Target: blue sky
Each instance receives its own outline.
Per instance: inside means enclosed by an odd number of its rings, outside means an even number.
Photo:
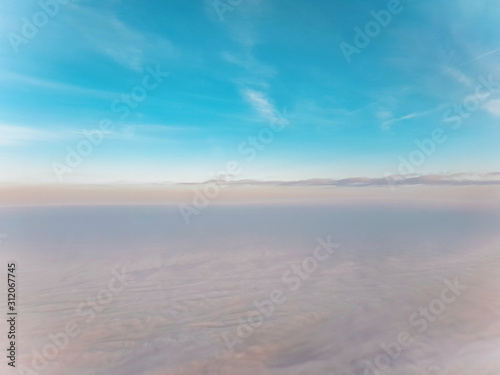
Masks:
[[[40,2],[1,0],[0,83],[0,181],[19,183],[58,183],[53,164],[64,165],[69,151],[86,139],[83,132],[98,128],[102,119],[112,119],[114,126],[80,163],[64,174],[63,182],[73,183],[118,182],[201,182],[209,179],[232,159],[240,163],[241,173],[237,179],[294,180],[313,178],[379,177],[397,171],[402,159],[418,149],[415,142],[430,138],[436,128],[443,128],[447,141],[435,145],[435,151],[413,168],[416,174],[475,172],[484,173],[498,171],[500,103],[500,5],[494,1],[402,0],[390,21],[347,61],[340,46],[342,42],[355,46],[355,27],[363,29],[375,18],[371,12],[385,10],[395,1],[348,1],[244,0],[220,17],[212,0],[90,1],[80,0],[47,7],[52,13],[34,36],[22,34],[25,19],[44,23]],[[111,109],[112,103],[140,85],[150,68],[169,73],[125,119]],[[278,119],[286,118],[285,127],[250,161],[237,149]],[[453,104],[462,105],[468,96],[479,93],[473,110],[465,111],[459,127],[455,121],[443,121],[443,116],[457,116]],[[498,90],[475,89],[481,85],[480,77],[499,83]]]

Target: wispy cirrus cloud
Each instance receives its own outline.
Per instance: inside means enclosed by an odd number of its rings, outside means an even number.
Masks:
[[[487,102],[484,106],[484,107],[488,112],[497,117],[500,117],[500,99],[494,99],[496,100],[491,100]]]
[[[416,113],[412,113],[396,118],[392,118],[383,122],[381,125],[382,130],[389,130],[393,124],[403,121],[418,117],[420,116],[420,112],[414,112]],[[386,116],[389,114],[384,112],[384,115]]]
[[[109,99],[115,98],[120,93],[107,90],[94,89],[73,84],[66,83],[53,80],[49,80],[25,74],[20,74],[13,72],[0,72],[0,82],[15,84],[21,84],[23,85],[41,88],[47,90],[51,90],[58,91],[73,95],[91,96],[100,98]]]
[[[93,10],[82,5],[77,5],[78,11],[72,20],[75,28],[81,29],[82,33],[85,37],[88,47],[127,68],[136,71],[142,71],[145,65],[151,61],[164,60],[178,56],[178,51],[170,40],[156,34],[152,34],[140,31],[132,27],[119,19],[113,14],[104,14],[100,11]],[[93,26],[90,30],[87,26],[90,22]]]
[[[479,60],[490,55],[500,51],[500,47],[498,48],[496,48],[484,53],[480,54],[469,60],[461,64],[463,65]]]
[[[384,130],[388,130],[393,124],[408,120],[415,118],[418,118],[426,116],[433,113],[437,111],[443,110],[447,105],[447,103],[443,103],[435,108],[428,110],[413,112],[403,116],[397,118],[393,118],[385,121],[381,124],[381,128]]]
[[[0,124],[0,146],[14,146],[32,142],[46,142],[56,140],[61,138],[61,135],[57,133],[38,129],[30,127],[19,126],[13,125],[8,125]]]
[[[469,78],[468,76],[459,69],[454,67],[449,67],[443,72],[449,76],[459,83],[466,86],[470,88],[478,84],[476,84],[473,79]]]
[[[244,96],[247,101],[260,115],[262,117],[267,120],[271,120],[276,117],[276,109],[267,97],[261,92],[253,90],[248,89],[244,91]]]

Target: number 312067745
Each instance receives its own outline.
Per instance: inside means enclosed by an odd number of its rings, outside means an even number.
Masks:
[[[8,307],[10,311],[14,311],[15,307],[15,293],[16,289],[15,288],[16,285],[15,280],[15,275],[16,265],[13,263],[9,264],[8,265]]]

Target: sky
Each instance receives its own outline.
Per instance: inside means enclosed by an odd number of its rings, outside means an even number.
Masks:
[[[500,32],[498,25],[500,6],[496,1],[440,0],[341,1],[253,0],[91,1],[26,1],[0,0],[0,183],[113,183],[204,182],[214,177],[234,161],[239,167],[233,178],[269,181],[287,181],[317,178],[381,177],[392,174],[438,174],[467,173],[485,174],[498,171],[500,102]]]

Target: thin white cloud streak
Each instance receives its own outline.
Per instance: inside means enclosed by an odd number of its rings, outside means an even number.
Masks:
[[[411,113],[398,118],[394,118],[386,121],[382,123],[381,127],[384,131],[390,129],[391,125],[395,124],[396,123],[414,118],[417,118],[425,116],[440,110],[442,110],[446,107],[447,103],[445,103],[435,108],[430,110]]]
[[[460,70],[456,68],[452,67],[450,67],[445,70],[445,73],[461,84],[462,84],[470,88],[475,86],[475,82]]]
[[[76,16],[71,20],[74,24],[75,28],[80,29],[86,40],[87,47],[109,58],[115,62],[128,69],[139,72],[143,69],[146,64],[152,61],[167,60],[178,57],[179,52],[174,46],[172,42],[155,34],[148,34],[140,32],[132,28],[111,14],[103,14],[100,12],[91,10],[81,5],[77,6],[78,11]],[[92,30],[88,28],[88,24],[93,24]]]
[[[178,125],[144,124],[127,124],[129,125],[124,125],[113,131],[107,131],[102,133],[106,139],[123,140],[127,140],[139,142],[146,141],[148,142],[161,140],[164,144],[167,140],[169,143],[180,142],[179,134],[191,134],[203,131],[203,129],[196,127],[185,127]],[[69,132],[81,137],[86,137],[86,131],[71,131]]]
[[[6,73],[0,73],[0,82],[7,82],[39,87],[63,92],[67,94],[91,96],[98,97],[106,99],[110,99],[119,95],[119,93],[110,91],[92,89],[76,85],[47,80],[27,75],[15,73],[16,72],[10,72]]]
[[[468,63],[476,61],[492,54],[496,52],[500,51],[500,47],[495,49],[494,49],[487,52],[479,55],[469,60],[468,60],[461,64],[462,65],[468,64]]]
[[[388,130],[392,124],[407,120],[412,118],[419,117],[419,113],[417,111],[416,113],[412,113],[398,118],[396,118],[383,122],[381,126],[383,130]]]
[[[41,130],[29,127],[10,125],[6,125],[0,124],[0,146],[15,146],[25,144],[31,142],[44,142],[53,141],[62,138],[61,134],[53,132]]]
[[[488,112],[497,117],[500,117],[500,99],[494,99],[496,100],[491,100],[484,105],[484,107]]]
[[[277,111],[273,104],[267,99],[263,93],[253,90],[248,89],[244,93],[245,98],[248,102],[260,115],[260,116],[269,121],[275,119]]]

